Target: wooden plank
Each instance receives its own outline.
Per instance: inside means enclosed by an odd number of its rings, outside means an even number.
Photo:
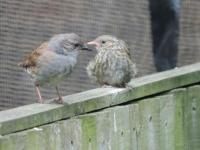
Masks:
[[[187,90],[184,88],[178,88],[180,89],[176,89],[169,93],[173,96],[171,99],[165,100],[160,101],[160,112],[159,116],[160,124],[160,149],[165,150],[182,150],[185,148],[184,135],[184,130],[183,126],[184,118],[184,108],[183,110],[184,102],[187,97]]]
[[[81,136],[82,140],[82,145],[81,149],[84,150],[97,150],[97,146],[96,148],[97,143],[96,128],[97,123],[96,120],[96,114],[91,114],[93,115],[85,115],[78,117],[80,119],[81,123],[82,137]]]
[[[130,145],[131,143],[130,149],[133,150],[139,150],[138,147],[138,141],[140,130],[140,126],[139,122],[140,124],[139,105],[137,103],[133,103],[135,104],[130,105],[129,109],[130,113],[130,130],[131,134]]]
[[[189,150],[189,149],[194,150],[199,150],[200,146],[200,85],[196,85],[198,86],[189,87],[188,90],[188,97],[184,104],[184,127],[185,127],[184,129],[186,133],[185,138],[186,149]]]
[[[199,120],[200,97],[199,93],[200,89],[199,85],[188,88],[188,91],[184,88],[177,89],[172,91],[166,95],[145,99],[132,104],[124,105],[106,109],[101,111],[83,115],[73,118],[38,127],[38,128],[31,129],[3,136],[0,137],[1,150],[7,149],[5,150],[17,149],[21,150],[25,149],[30,150],[32,149],[37,150],[45,149],[52,150],[68,149],[69,150],[79,149],[88,150],[108,150],[112,149],[119,150],[129,149],[136,150],[170,150],[199,149],[200,132],[198,131],[200,124]]]
[[[154,102],[157,103],[159,105],[158,124],[159,124],[158,128],[159,132],[159,137],[156,138],[160,138],[159,147],[158,149],[167,150],[175,150],[175,134],[174,134],[176,129],[175,128],[175,121],[176,123],[175,115],[175,111],[176,107],[175,106],[176,100],[174,95],[171,95],[171,97],[165,99],[161,99],[161,101],[159,102]]]
[[[62,149],[67,150],[78,150],[82,148],[82,134],[81,121],[78,119],[67,119],[69,120],[61,121],[62,126],[61,124],[61,130],[63,133],[61,139],[62,137],[62,141],[61,145],[63,145]]]
[[[30,150],[41,150],[45,149],[52,150],[59,150],[66,149],[68,150],[81,149],[82,145],[81,132],[81,127],[80,120],[76,119],[69,119],[71,120],[57,122],[32,129],[27,130],[20,132],[15,133],[8,135],[2,136],[0,139],[0,149],[3,150],[25,150],[23,149]]]
[[[185,133],[186,131],[184,129],[184,112],[185,114],[184,107],[184,103],[187,99],[187,90],[185,88],[181,88],[179,89],[175,89],[170,93],[174,95],[175,105],[174,103],[175,109],[175,116],[173,124],[174,124],[173,135],[174,145],[173,149],[178,150],[184,150],[185,148],[185,140],[184,142],[185,137]]]
[[[110,109],[107,109],[103,111],[98,113],[97,116],[97,132],[96,130],[97,134],[97,149],[100,150],[110,150],[115,145],[117,144],[115,142],[114,144],[113,137],[114,139],[113,135],[114,129],[113,127],[112,114],[110,111]]]
[[[50,148],[50,144],[53,145],[53,144],[49,142],[47,143],[48,138],[44,136],[45,132],[43,128],[36,128],[34,129],[29,130],[26,132],[21,132],[26,136],[23,136],[27,139],[23,141],[19,141],[18,143],[22,143],[20,144],[25,145],[24,148],[24,149],[29,150],[41,150],[42,148],[44,149],[49,148],[49,150],[52,150],[52,148]],[[21,136],[20,132],[16,134],[15,133],[15,137],[11,136],[9,137],[12,139],[16,139],[21,138],[22,134]],[[16,147],[13,149],[19,149],[18,145],[14,144],[12,144]],[[51,134],[50,136],[52,136]],[[54,138],[53,136],[52,138]]]
[[[3,135],[22,130],[45,124],[70,117],[80,114],[84,114],[88,112],[100,109],[134,100],[140,98],[165,91],[167,91],[179,87],[199,82],[200,80],[200,63],[199,63],[183,67],[179,69],[176,69],[143,77],[132,80],[129,85],[133,87],[133,89],[113,88],[103,88],[95,89],[88,91],[76,94],[71,95],[64,97],[65,105],[47,104],[35,104],[24,106],[18,108],[0,112],[0,134]]]
[[[21,136],[15,135],[5,137],[1,137],[0,140],[0,150],[16,150],[14,149],[20,150],[24,150],[26,147],[26,136],[24,133],[22,134],[19,135]]]
[[[130,149],[131,145],[131,141],[130,143],[131,138],[129,108],[129,106],[118,106],[116,107],[104,110],[103,111],[85,115],[78,117],[81,120],[82,124],[82,129],[83,149],[89,149],[96,150],[94,149],[101,150],[108,150],[112,149],[119,150]]]
[[[160,97],[157,98],[154,98],[148,99],[141,101],[139,101],[139,119],[140,117],[139,124],[140,126],[138,136],[138,149],[141,150],[160,150],[160,144],[161,140],[160,135],[160,120],[159,116],[160,112],[160,101],[164,99]],[[172,96],[166,96],[164,97],[166,100],[172,98]]]
[[[130,115],[129,106],[117,106],[119,107],[115,107],[110,110],[111,112],[111,116],[112,118],[110,120],[112,124],[111,128],[110,129],[112,133],[111,140],[112,144],[111,149],[120,150],[126,150],[130,149],[131,145],[130,139],[131,140],[130,122]]]
[[[184,133],[183,121],[184,119],[184,112],[183,105],[186,98],[187,93],[186,89],[181,88],[173,91],[167,95],[156,97],[149,99],[139,101],[139,125],[140,127],[138,133],[139,131],[138,138],[138,149],[145,150],[145,149],[154,150],[161,150],[159,149],[166,150],[182,150],[185,148]]]

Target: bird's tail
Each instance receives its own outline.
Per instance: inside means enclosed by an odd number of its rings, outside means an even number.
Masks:
[[[23,62],[19,62],[18,65],[19,66],[23,68],[27,68],[28,66],[27,62],[25,61],[21,61]]]
[[[23,68],[27,70],[29,68],[33,66],[29,60],[27,59],[24,60],[18,63],[18,66]]]

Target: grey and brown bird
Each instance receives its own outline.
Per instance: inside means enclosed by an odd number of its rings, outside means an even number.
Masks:
[[[58,103],[62,103],[62,97],[59,92],[58,87],[58,83],[68,76],[73,70],[77,62],[77,57],[80,49],[81,50],[89,50],[84,44],[81,39],[77,34],[73,33],[69,33],[65,34],[58,34],[54,36],[48,41],[41,44],[38,48],[33,51],[26,57],[25,58],[19,65],[25,69],[25,70],[31,77],[32,78],[36,88],[36,92],[39,98],[38,102],[43,103],[43,101],[39,87],[45,85],[54,86],[56,89],[58,95],[58,99],[57,101]]]
[[[94,45],[97,51],[97,54],[94,59],[90,61],[87,67],[87,71],[89,76],[102,86],[104,85],[108,85],[118,87],[125,87],[128,82],[133,78],[134,78],[137,72],[136,65],[132,62],[129,49],[128,48],[126,43],[122,40],[110,35],[103,35],[98,37],[92,41],[87,43],[89,45]]]

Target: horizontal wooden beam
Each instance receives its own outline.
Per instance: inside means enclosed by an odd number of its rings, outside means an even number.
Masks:
[[[45,104],[33,104],[20,107],[0,112],[0,135],[4,135],[23,130],[46,124],[78,115],[87,113],[93,111],[112,106],[128,102],[133,101],[140,98],[152,95],[171,90],[176,88],[193,84],[200,82],[200,63],[191,65],[163,72],[142,77],[134,79],[129,83],[129,88],[100,88],[91,90],[76,94],[65,96],[63,105],[55,104],[49,102]]]

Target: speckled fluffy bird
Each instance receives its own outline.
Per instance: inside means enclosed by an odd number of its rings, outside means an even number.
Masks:
[[[88,45],[92,45],[96,47],[97,53],[97,54],[94,59],[90,61],[87,67],[87,71],[89,76],[102,86],[107,85],[117,87],[125,87],[128,82],[133,78],[134,78],[137,72],[136,67],[136,65],[131,61],[130,52],[128,48],[126,43],[122,40],[110,35],[103,35],[98,37],[92,41],[87,43]]]
[[[24,68],[26,72],[30,75],[34,82],[36,89],[37,94],[39,98],[38,102],[43,103],[43,101],[39,88],[39,86],[47,85],[51,86],[55,86],[56,90],[57,90],[58,98],[57,103],[62,103],[63,102],[57,86],[60,81],[69,76],[75,66],[77,62],[78,51],[81,50],[89,50],[84,44],[78,35],[74,33],[68,33],[66,34],[58,34],[54,36],[48,41],[43,43],[36,49],[26,57],[25,58],[19,65]]]

